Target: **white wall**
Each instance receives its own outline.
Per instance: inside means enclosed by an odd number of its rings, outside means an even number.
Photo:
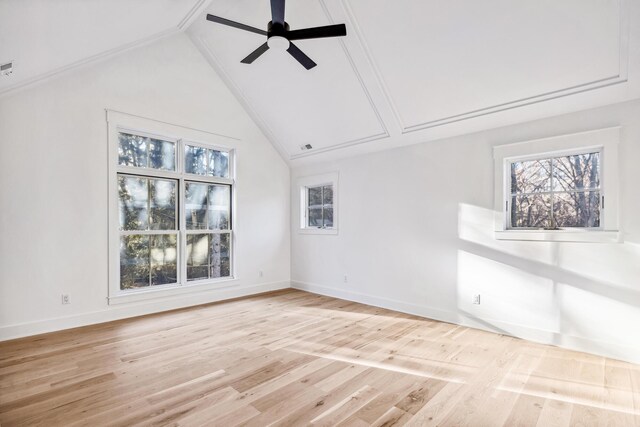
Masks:
[[[532,339],[640,362],[637,326],[640,322],[640,183],[640,101],[618,105],[293,170],[290,184],[287,166],[185,35],[178,35],[70,73],[0,99],[0,339],[15,337],[200,303],[287,286],[290,274],[297,287],[454,322],[477,326]],[[105,107],[179,125],[238,137],[237,236],[236,270],[240,278],[233,287],[144,303],[107,305],[107,133]],[[493,240],[493,146],[622,124],[621,163],[623,244],[583,244],[506,242]],[[338,170],[340,175],[340,230],[338,235],[298,235],[297,177]],[[470,304],[474,292],[483,295],[480,307]],[[60,305],[62,292],[71,295],[71,305]]]
[[[224,84],[185,35],[180,34],[70,73],[0,99],[0,339],[8,338],[173,308],[289,286],[290,265],[289,242],[289,168],[250,119]],[[108,306],[107,301],[108,248],[107,207],[107,128],[105,107],[179,125],[237,137],[237,171],[236,272],[239,280],[228,288],[142,303]],[[62,293],[70,294],[71,305],[61,305]]]
[[[640,362],[640,120],[640,100],[543,120],[296,169],[292,170],[292,280],[295,287],[458,323],[475,326],[539,341]],[[495,241],[494,234],[492,146],[607,127],[623,125],[620,156],[623,244],[519,242]],[[330,171],[339,171],[340,229],[337,236],[298,234],[299,216],[297,178]],[[472,296],[481,293],[481,305],[472,305]]]

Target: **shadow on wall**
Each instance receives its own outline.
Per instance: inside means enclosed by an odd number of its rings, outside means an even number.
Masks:
[[[632,243],[610,244],[499,241],[494,238],[494,226],[497,213],[493,210],[460,203],[458,211],[458,251],[457,306],[459,314],[483,326],[506,334],[518,336],[523,328],[539,330],[540,340],[567,347],[579,340],[587,341],[594,351],[610,353],[610,344],[636,348],[638,346],[636,325],[640,323],[640,245]],[[481,294],[481,305],[473,305],[473,297]],[[603,280],[604,276],[616,281]]]

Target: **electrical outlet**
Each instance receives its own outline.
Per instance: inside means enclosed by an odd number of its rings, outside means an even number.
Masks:
[[[70,299],[68,294],[62,294],[61,298],[61,302],[63,305],[70,304]]]
[[[263,272],[261,269],[259,272],[259,277],[262,278],[263,276]]]
[[[348,281],[347,275],[344,275],[344,279],[343,277],[344,283],[345,283],[349,282]]]
[[[480,297],[481,298],[480,294],[475,294],[473,297],[473,304],[476,305],[480,305],[481,301]]]

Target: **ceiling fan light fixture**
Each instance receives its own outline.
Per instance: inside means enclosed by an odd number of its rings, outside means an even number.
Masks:
[[[317,27],[305,28],[291,31],[288,24],[284,19],[285,13],[285,0],[270,0],[272,16],[272,20],[267,23],[267,31],[207,13],[206,19],[213,22],[261,35],[267,37],[267,41],[261,45],[239,62],[246,64],[251,64],[266,52],[271,49],[282,51],[286,51],[307,70],[314,68],[317,64],[293,43],[290,41],[324,38],[339,37],[346,36],[347,33],[345,24],[336,24]]]
[[[288,49],[290,45],[290,41],[284,37],[280,36],[275,36],[275,35],[268,38],[267,43],[269,48],[277,50],[284,51]]]

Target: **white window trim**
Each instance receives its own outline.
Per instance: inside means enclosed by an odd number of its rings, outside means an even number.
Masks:
[[[298,233],[303,234],[332,235],[338,235],[339,207],[338,172],[329,173],[299,178],[298,182],[299,210],[299,228]],[[307,214],[307,207],[308,187],[314,187],[323,186],[330,185],[333,187],[333,227],[329,228],[324,228],[308,227],[306,218]]]
[[[494,177],[495,187],[494,210],[500,215],[496,215],[495,238],[501,240],[547,241],[566,242],[601,242],[610,243],[619,242],[622,235],[619,229],[619,206],[618,147],[620,139],[620,126],[604,129],[498,146],[494,147]],[[511,162],[524,159],[552,157],[569,153],[584,152],[600,151],[601,155],[601,194],[605,196],[601,208],[601,226],[597,229],[581,229],[577,228],[557,230],[508,229],[508,225],[510,186],[510,176],[506,171]]]
[[[110,305],[155,299],[236,286],[238,281],[236,273],[237,234],[236,207],[236,154],[233,146],[237,139],[145,118],[111,110],[106,110],[108,130],[108,166],[109,252],[109,278],[108,301]],[[184,193],[184,183],[191,175],[178,173],[179,166],[184,159],[184,154],[180,148],[185,144],[193,145],[230,152],[229,167],[229,179],[197,175],[192,175],[195,181],[228,184],[232,186],[231,215],[230,219],[232,226],[230,246],[231,254],[230,277],[194,281],[190,282],[186,280],[186,264],[182,266],[186,243],[178,230],[178,244],[180,248],[178,261],[178,283],[150,287],[124,291],[120,289],[120,238],[119,221],[118,174],[130,174],[136,170],[141,175],[147,175],[178,180],[180,194]],[[118,164],[118,132],[129,132],[139,135],[160,139],[176,143],[176,172],[144,168],[123,167]],[[178,203],[179,209],[180,229],[184,230],[184,204]]]

